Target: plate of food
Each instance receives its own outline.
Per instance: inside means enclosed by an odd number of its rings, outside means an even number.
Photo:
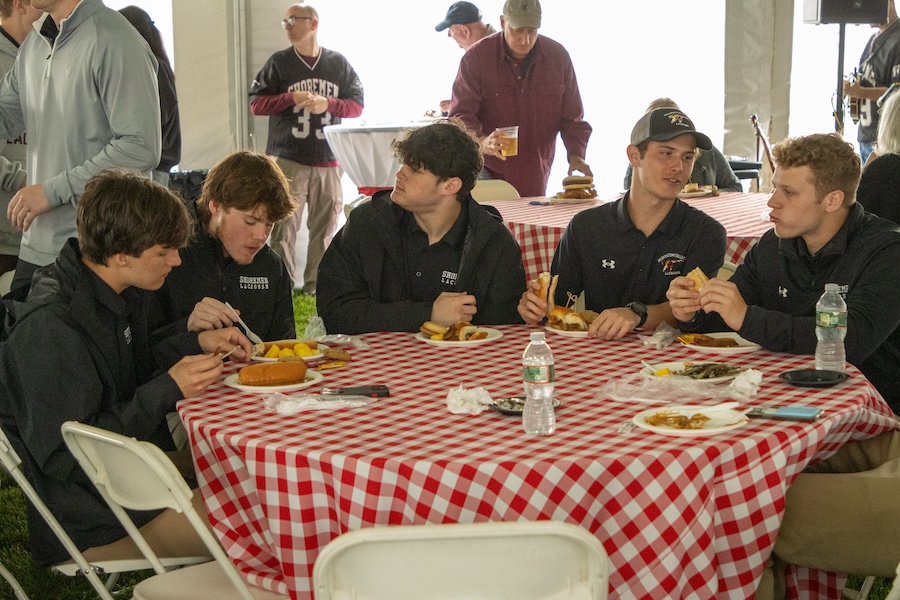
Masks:
[[[699,407],[687,407],[669,406],[664,408],[651,408],[638,413],[633,419],[634,424],[638,427],[661,434],[675,436],[705,436],[728,431],[745,425],[749,420],[746,415],[742,412],[731,409],[721,409],[705,412]]]
[[[324,378],[322,374],[316,371],[307,370],[305,363],[300,361],[285,362],[263,363],[242,368],[237,373],[227,376],[224,383],[230,387],[247,392],[278,392],[293,391],[305,388],[321,382]]]
[[[745,369],[734,364],[726,363],[693,361],[677,361],[655,364],[656,371],[645,365],[640,374],[650,377],[657,377],[674,376],[685,377],[706,383],[720,383],[733,379]]]
[[[535,295],[547,302],[547,309],[545,330],[570,337],[582,338],[587,337],[589,325],[600,315],[592,310],[576,311],[568,306],[577,304],[578,295],[568,292],[569,299],[566,306],[555,305],[556,290],[558,282],[558,275],[552,275],[548,272],[542,272],[538,277],[539,290],[534,291]]]
[[[584,175],[570,175],[563,178],[563,191],[558,193],[549,199],[550,204],[572,204],[577,203],[592,202],[596,200],[597,193],[593,185],[593,180],[592,176]]]
[[[280,360],[290,360],[301,359],[305,361],[313,361],[324,358],[323,350],[327,347],[314,341],[294,339],[292,340],[280,340],[269,342],[264,342],[263,347],[259,354],[255,354],[251,356],[251,360],[263,362],[276,362]]]
[[[416,339],[432,345],[454,347],[475,345],[495,341],[503,336],[502,332],[493,328],[475,326],[467,322],[462,322],[448,327],[429,321],[420,326],[420,332],[415,335]]]
[[[717,332],[719,333],[697,334],[683,334],[677,338],[683,344],[692,349],[703,352],[721,354],[735,354],[753,352],[761,349],[760,345],[752,342],[743,338],[735,332]]]
[[[506,415],[521,416],[524,410],[525,396],[518,396],[502,398],[495,400],[491,407],[498,412]],[[560,403],[559,399],[553,398],[552,403],[554,408],[558,407]]]
[[[715,185],[705,185],[701,186],[695,183],[687,183],[678,195],[678,197],[683,199],[701,197],[717,194],[719,193]]]
[[[568,337],[579,338],[587,338],[588,334],[588,329],[580,330],[582,329],[572,330],[560,329],[547,324],[545,326],[545,330],[556,334]]]

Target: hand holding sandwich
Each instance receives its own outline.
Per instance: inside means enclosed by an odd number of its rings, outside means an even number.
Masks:
[[[519,314],[526,324],[533,325],[539,324],[546,318],[549,313],[549,307],[546,297],[546,293],[541,297],[542,289],[541,283],[537,280],[533,280],[528,283],[527,288],[520,299],[517,309]]]
[[[734,283],[718,279],[707,279],[701,272],[702,280],[695,276],[696,269],[684,277],[678,277],[671,282],[667,295],[673,315],[680,321],[691,321],[699,309],[707,313],[717,312],[728,326],[737,332],[743,323],[747,310],[747,305]]]
[[[476,300],[475,296],[464,292],[442,292],[435,300],[432,305],[432,311],[430,320],[443,325],[448,325],[461,322],[470,322],[473,316],[477,313]]]

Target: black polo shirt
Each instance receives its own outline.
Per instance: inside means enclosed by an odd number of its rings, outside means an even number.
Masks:
[[[632,222],[626,210],[629,194],[622,199],[577,213],[569,224],[557,248],[552,265],[552,272],[559,275],[556,297],[557,304],[566,304],[568,291],[575,294],[585,291],[585,307],[599,312],[608,308],[621,307],[632,301],[640,301],[650,305],[666,302],[666,292],[672,279],[685,274],[699,266],[708,276],[714,277],[723,263],[726,244],[725,228],[713,218],[677,199],[666,217],[650,236],[645,236]]]
[[[402,244],[410,292],[410,299],[415,302],[433,301],[444,291],[455,291],[468,227],[468,212],[464,205],[455,223],[439,242],[429,245],[427,234],[421,230],[412,213],[404,212],[401,228]]]

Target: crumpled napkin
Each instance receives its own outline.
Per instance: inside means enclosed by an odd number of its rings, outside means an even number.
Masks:
[[[323,410],[347,407],[357,407],[371,404],[376,398],[364,396],[350,395],[342,396],[309,394],[293,395],[289,396],[281,393],[275,393],[265,397],[263,403],[264,409],[281,414],[293,414],[305,410]]]
[[[730,382],[727,387],[736,399],[749,399],[753,397],[757,394],[762,381],[762,373],[754,369],[749,369],[741,373]]]
[[[454,414],[463,414],[476,415],[481,413],[493,404],[493,399],[485,389],[481,387],[477,387],[466,389],[461,384],[456,388],[449,390],[446,399],[446,403],[450,412]]]
[[[657,349],[662,349],[673,343],[681,333],[680,330],[674,328],[664,321],[661,322],[652,335],[641,335],[640,337],[644,345],[651,346]]]

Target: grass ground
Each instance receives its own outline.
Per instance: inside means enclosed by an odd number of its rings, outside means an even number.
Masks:
[[[25,498],[6,472],[0,472],[0,560],[16,577],[32,600],[87,600],[96,599],[96,595],[88,582],[82,578],[67,577],[34,565],[28,550],[28,537],[25,516]],[[298,335],[302,335],[309,317],[316,314],[315,297],[296,293],[293,300]],[[138,582],[152,573],[145,571],[122,575],[116,585],[114,594],[118,599],[127,600],[132,597],[131,589]],[[877,581],[869,597],[872,600],[883,600],[889,591],[891,580],[883,579]],[[14,600],[12,589],[0,579],[0,600]],[[855,577],[850,579],[853,587],[857,590],[863,578]]]

